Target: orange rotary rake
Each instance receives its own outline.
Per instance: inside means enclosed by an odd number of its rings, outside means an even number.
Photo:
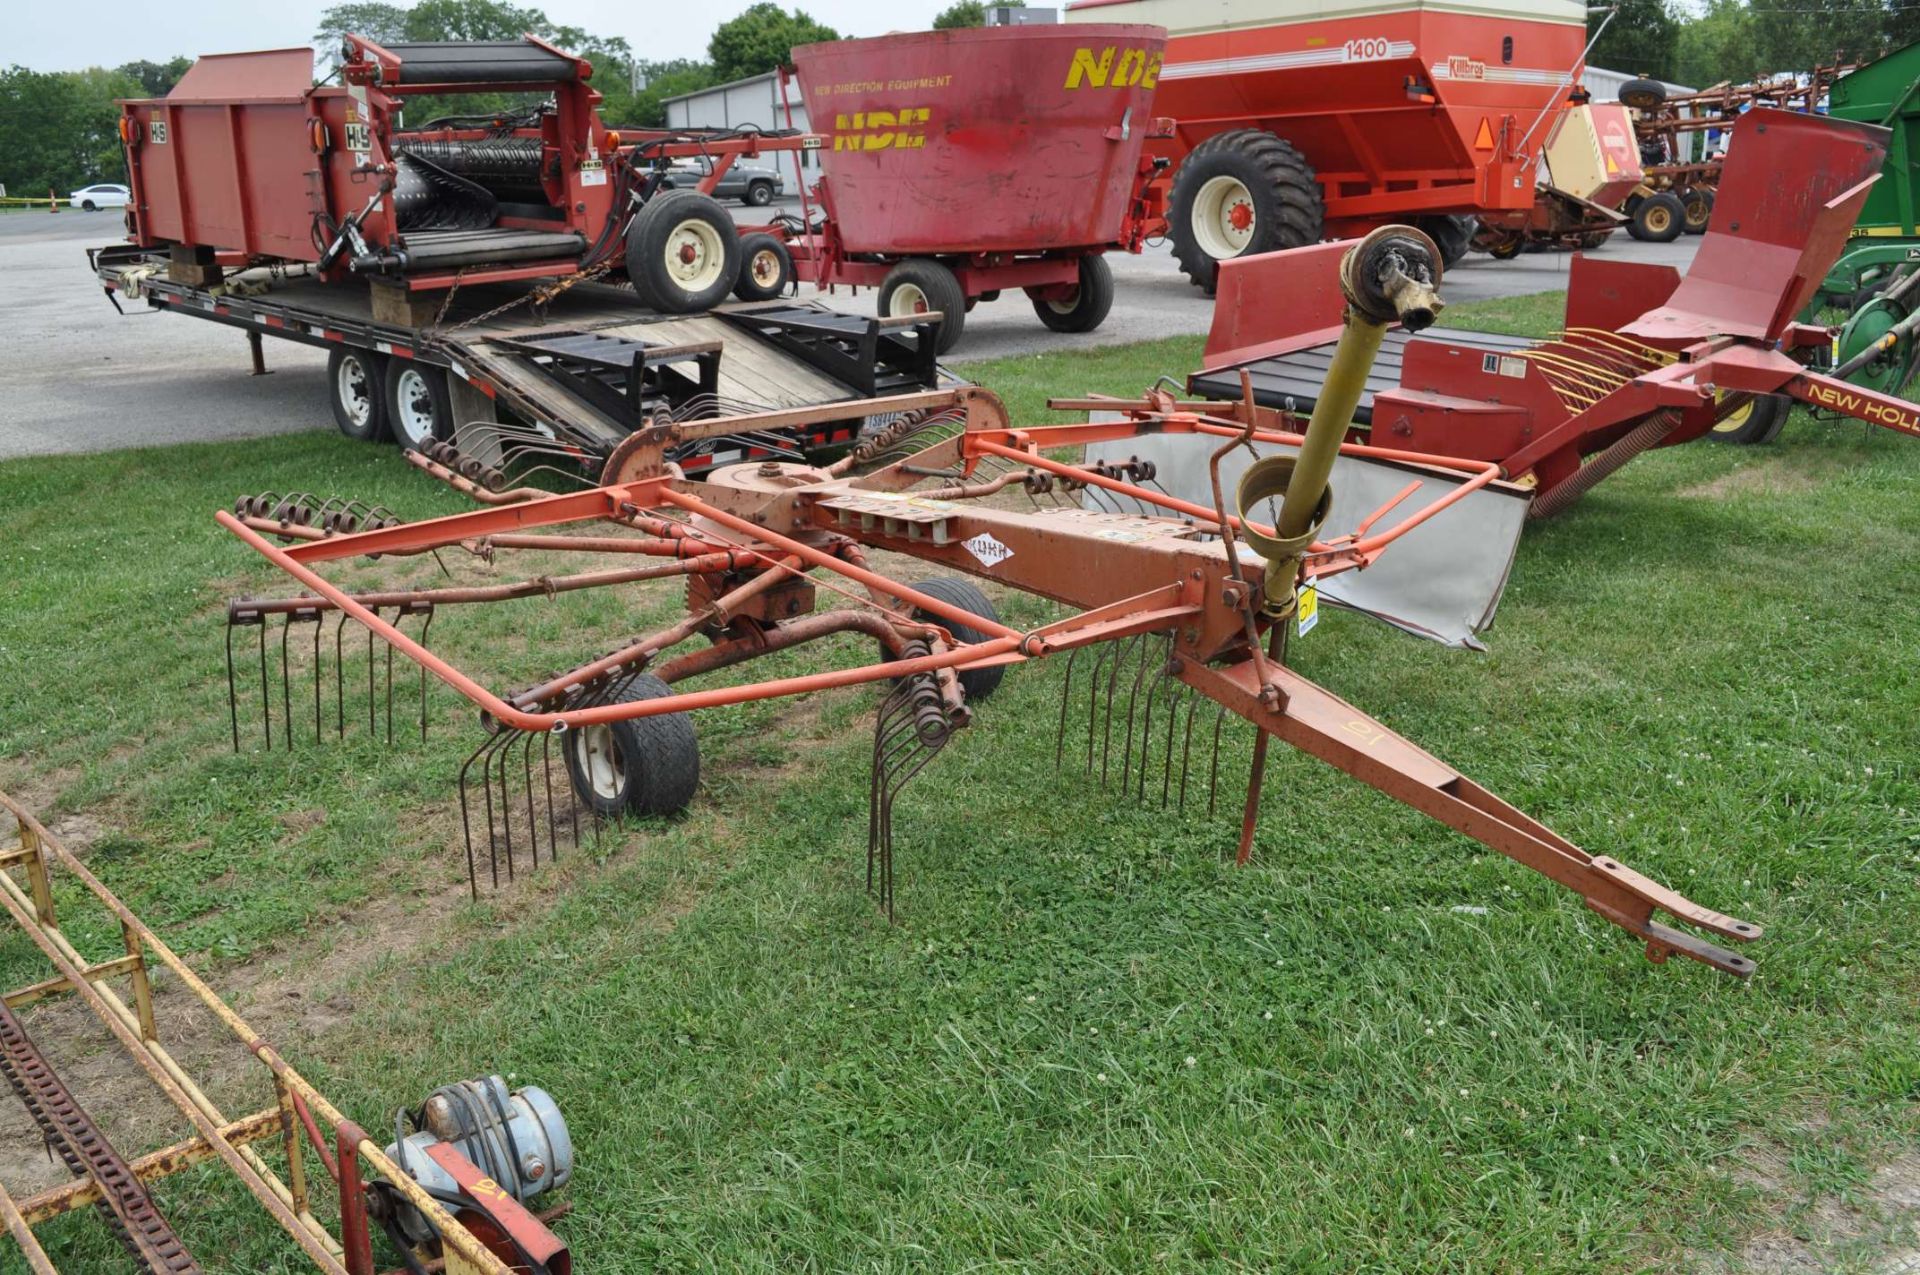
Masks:
[[[1229,714],[1255,726],[1257,744],[1242,817],[1239,860],[1250,854],[1268,740],[1288,743],[1572,889],[1596,912],[1642,939],[1655,961],[1675,952],[1740,976],[1752,961],[1655,919],[1656,912],[1729,941],[1758,938],[1759,927],[1706,909],[1608,857],[1590,855],[1287,666],[1287,637],[1317,582],[1371,565],[1405,536],[1498,489],[1496,466],[1340,443],[1375,352],[1389,325],[1424,328],[1439,310],[1437,252],[1420,232],[1388,226],[1350,248],[1340,275],[1348,304],[1345,330],[1304,435],[1262,428],[1257,412],[1206,414],[1151,394],[1111,421],[1014,427],[994,395],[971,387],[872,400],[867,410],[892,422],[827,466],[768,459],[684,477],[670,458],[713,432],[773,431],[805,422],[807,410],[641,429],[610,457],[594,488],[560,494],[484,492],[441,459],[416,462],[493,503],[468,514],[357,529],[283,525],[267,515],[221,512],[223,525],[302,586],[298,598],[235,602],[236,617],[284,617],[285,629],[334,614],[368,633],[399,654],[479,708],[488,736],[462,772],[469,866],[477,889],[575,838],[582,817],[675,811],[693,800],[699,766],[691,714],[714,707],[877,682],[887,689],[875,722],[868,886],[892,909],[893,802],[1014,664],[1067,656],[1059,757],[1072,753],[1134,795],[1182,803],[1197,785],[1196,738],[1213,804],[1219,740]],[[687,609],[678,621],[520,691],[493,689],[402,628],[402,617],[456,604],[664,579],[684,584]],[[456,548],[505,556],[571,548],[625,566],[479,589],[353,591],[321,574],[323,566]],[[1056,458],[1063,450],[1148,436],[1184,439],[1210,455],[1215,481],[1211,506],[1167,495],[1146,463],[1082,464]],[[848,635],[883,654],[871,663],[739,684],[690,686],[705,675],[796,646]],[[1393,470],[1395,487],[1348,534],[1323,536],[1335,460]],[[1025,630],[1003,623],[969,575],[1064,604],[1071,614]],[[1246,470],[1231,509],[1217,476],[1223,458],[1255,443],[1295,447]],[[911,585],[877,570],[868,555],[883,549],[958,574]],[[384,729],[372,658],[366,695],[374,729]],[[262,703],[270,709],[268,638],[262,627]],[[316,662],[315,734],[327,727]]]

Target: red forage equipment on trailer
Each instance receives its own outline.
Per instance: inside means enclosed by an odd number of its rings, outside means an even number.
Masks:
[[[1056,331],[1083,332],[1098,327],[1111,305],[1112,281],[1101,254],[1111,246],[1137,251],[1144,237],[1139,195],[1153,168],[1141,155],[1147,137],[1170,130],[1152,121],[1153,92],[1166,32],[1147,25],[958,29],[821,43],[792,50],[812,126],[830,138],[822,154],[823,175],[815,187],[826,221],[790,238],[798,273],[819,285],[877,286],[882,316],[942,313],[941,349],[951,348],[973,303],[1012,287],[1026,290],[1042,322]]]

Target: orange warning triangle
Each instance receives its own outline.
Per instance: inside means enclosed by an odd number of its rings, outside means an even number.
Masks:
[[[1489,119],[1484,116],[1479,125],[1473,148],[1477,151],[1492,151],[1494,147],[1494,138]]]

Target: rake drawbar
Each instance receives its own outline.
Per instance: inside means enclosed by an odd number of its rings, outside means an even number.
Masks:
[[[1413,503],[1418,477],[1343,535],[1322,538],[1335,456],[1404,461],[1402,452],[1340,441],[1373,350],[1387,325],[1425,326],[1440,307],[1438,254],[1420,232],[1390,226],[1349,248],[1340,279],[1347,302],[1340,345],[1319,411],[1303,436],[1263,427],[1258,413],[1211,415],[1153,392],[1111,421],[1014,427],[994,395],[970,386],[869,401],[883,424],[855,451],[826,467],[772,459],[723,467],[690,480],[671,462],[675,451],[716,432],[736,434],[802,424],[809,409],[647,427],[628,437],[589,490],[518,498],[423,522],[283,537],[224,510],[218,520],[299,584],[303,601],[340,613],[477,707],[492,738],[469,762],[487,788],[517,780],[520,793],[483,798],[490,839],[497,809],[523,847],[544,823],[550,849],[570,815],[669,814],[693,801],[698,762],[690,714],[718,706],[879,682],[890,684],[875,716],[867,885],[892,914],[895,802],[1011,665],[1067,654],[1057,761],[1071,752],[1134,798],[1185,804],[1195,781],[1193,743],[1212,753],[1206,772],[1209,812],[1217,804],[1219,741],[1229,714],[1254,726],[1257,746],[1242,817],[1240,858],[1250,853],[1268,739],[1293,745],[1576,892],[1595,912],[1641,939],[1655,961],[1676,953],[1743,977],[1751,961],[1655,916],[1737,943],[1759,937],[1761,927],[1708,910],[1609,858],[1588,854],[1286,665],[1286,639],[1302,589],[1374,562],[1404,535],[1498,478],[1491,462],[1419,460],[1447,476],[1439,499]],[[493,691],[379,610],[392,596],[347,591],[321,574],[326,563],[481,546],[518,555],[558,547],[659,557],[688,585],[686,618],[519,692]],[[1082,465],[1054,458],[1064,449],[1147,436],[1192,440],[1219,458],[1246,444],[1297,447],[1301,456],[1261,460],[1245,475],[1232,513],[1216,483],[1212,507],[1167,495],[1145,463]],[[880,646],[880,660],[769,680],[683,685],[770,652],[847,636]],[[974,578],[1064,604],[1064,617],[1024,630],[1002,622]],[[885,550],[957,574],[908,584],[871,564]],[[592,523],[594,535],[548,535],[545,528]],[[550,785],[554,753],[566,764],[565,794]],[[482,873],[470,831],[469,860],[477,889]],[[1090,698],[1083,714],[1066,703],[1078,689]]]

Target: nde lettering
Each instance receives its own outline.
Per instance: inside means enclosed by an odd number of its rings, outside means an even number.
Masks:
[[[1065,80],[1065,88],[1070,90],[1084,87],[1103,88],[1155,87],[1162,62],[1162,53],[1143,48],[1107,46],[1097,52],[1093,48],[1083,47],[1075,50]]]
[[[930,119],[930,108],[905,108],[893,111],[877,110],[835,115],[834,151],[872,151],[890,148],[902,149],[923,147],[926,139],[925,129]]]

